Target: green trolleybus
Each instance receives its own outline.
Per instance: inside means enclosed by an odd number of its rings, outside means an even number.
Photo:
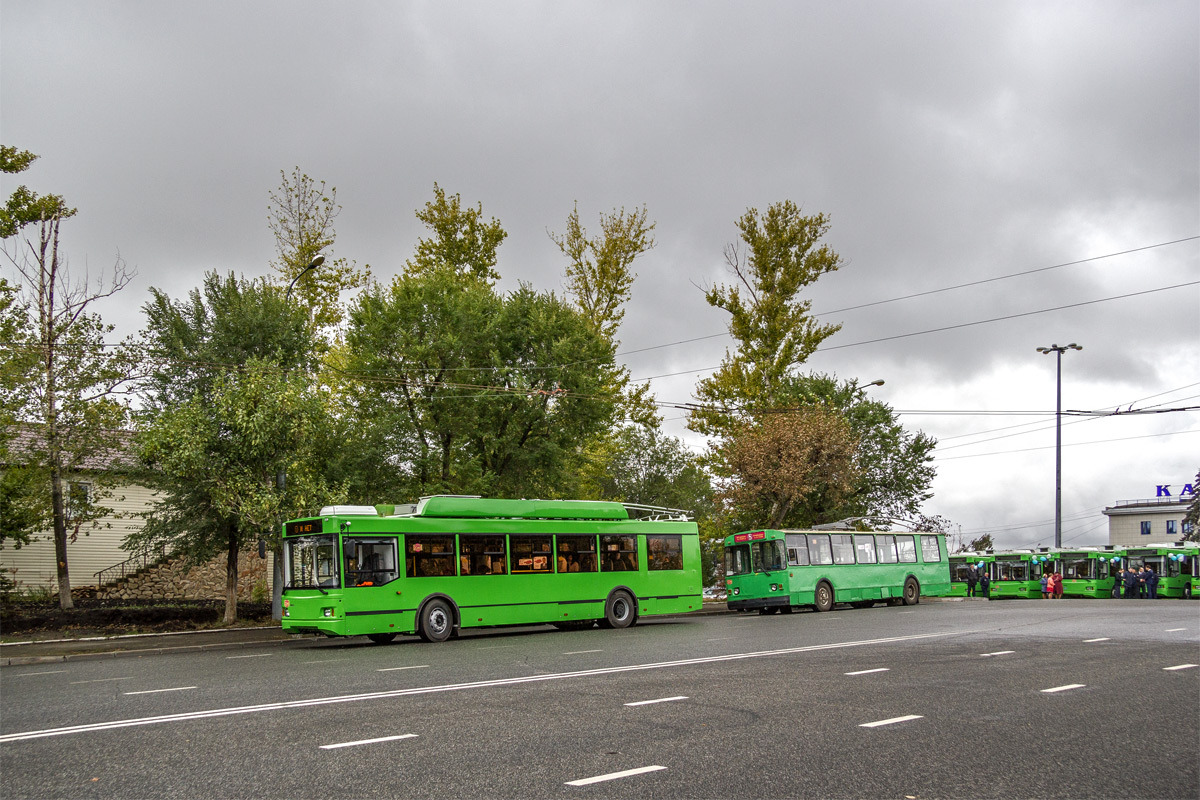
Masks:
[[[968,574],[970,566],[974,564],[977,568],[980,577],[989,569],[994,558],[993,554],[969,551],[955,554],[949,557],[950,574],[950,585],[948,596],[955,597],[968,597]],[[977,596],[983,596],[982,586],[977,582],[976,587]]]
[[[1068,597],[1110,598],[1119,596],[1120,589],[1117,585],[1117,572],[1122,564],[1124,549],[1109,545],[1101,547],[1083,547],[1054,551],[1054,570],[1062,574],[1063,596]]]
[[[1050,559],[1048,552],[1020,551],[1005,551],[996,553],[990,567],[991,571],[990,598],[1038,598],[1042,596],[1040,580],[1046,565]]]
[[[858,607],[868,607],[880,601],[910,605],[918,603],[921,595],[946,595],[951,587],[944,535],[937,534],[861,533],[833,533],[818,531],[762,530],[733,534],[724,540],[728,608],[735,610],[757,610],[761,613],[790,612],[796,607],[811,606],[821,612],[830,610],[837,601]]]
[[[1196,584],[1196,572],[1195,563],[1200,554],[1200,544],[1189,542],[1180,542],[1161,543],[1135,547],[1128,547],[1125,552],[1125,563],[1127,568],[1137,569],[1142,566],[1152,567],[1158,577],[1157,596],[1171,598],[1192,598],[1194,593],[1193,588],[1200,589],[1200,585]]]
[[[601,626],[624,629],[642,617],[701,609],[701,567],[697,525],[682,511],[595,501],[511,500],[437,496],[403,507],[339,506],[323,508],[319,516],[284,523],[285,577],[282,629],[336,636],[365,635],[378,644],[392,640],[397,634],[415,633],[430,643],[444,641],[461,628],[549,623],[565,628]]]

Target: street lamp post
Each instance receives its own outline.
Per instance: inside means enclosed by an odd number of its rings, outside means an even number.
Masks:
[[[274,560],[272,572],[273,581],[272,590],[272,618],[277,620],[282,618],[282,599],[283,573],[282,544],[280,540],[273,549]],[[303,269],[292,279],[285,293],[285,305],[290,304],[290,298],[293,288],[301,277],[308,272],[315,269],[325,262],[324,256],[317,256],[312,262]],[[286,488],[286,470],[285,466],[280,466],[276,476],[276,487],[281,496]],[[260,553],[264,548],[265,542],[260,539]]]
[[[1048,347],[1038,347],[1037,351],[1043,354],[1055,353],[1057,357],[1057,394],[1056,417],[1056,483],[1055,506],[1055,531],[1054,544],[1056,549],[1061,547],[1062,512],[1061,507],[1061,376],[1061,355],[1068,350],[1082,350],[1083,348],[1077,344],[1073,343],[1065,346],[1054,344]]]

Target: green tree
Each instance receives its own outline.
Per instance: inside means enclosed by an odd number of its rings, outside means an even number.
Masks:
[[[390,464],[392,470],[371,469],[352,489],[365,496],[414,496],[440,492],[521,496],[556,496],[574,484],[580,455],[578,443],[593,436],[611,420],[614,401],[599,377],[613,365],[611,349],[574,308],[551,294],[539,293],[524,285],[505,296],[494,290],[496,249],[506,236],[498,221],[484,222],[481,208],[464,210],[459,196],[449,197],[435,184],[435,199],[416,215],[430,230],[401,274],[387,288],[376,286],[363,293],[352,309],[341,363],[347,376],[347,393],[352,416],[362,437],[361,463]]]
[[[985,534],[970,541],[960,552],[982,552],[995,549],[995,545],[991,534]]]
[[[656,223],[647,221],[648,212],[645,207],[627,213],[624,208],[600,216],[601,234],[590,238],[580,221],[577,204],[567,219],[566,232],[560,235],[549,231],[550,237],[568,259],[566,274],[567,291],[593,329],[610,343],[614,356],[619,343],[616,337],[636,274],[632,270],[633,260],[654,247],[653,231]],[[649,383],[630,387],[630,375],[627,367],[617,365],[606,371],[605,380],[611,391],[622,399],[615,413],[645,426],[657,426],[659,421],[656,407],[649,393]]]
[[[324,181],[316,182],[296,166],[290,177],[281,169],[281,184],[277,190],[269,193],[268,225],[276,240],[276,259],[272,264],[285,287],[295,281],[295,292],[301,304],[312,309],[313,323],[320,327],[333,326],[342,321],[343,313],[340,297],[341,292],[366,286],[370,278],[369,266],[359,269],[354,263],[331,255],[336,237],[334,222],[342,208],[336,203],[337,187],[327,187]],[[319,269],[308,269],[319,257],[324,259]]]
[[[740,427],[758,410],[776,405],[779,385],[827,339],[841,328],[837,325],[819,323],[811,314],[811,302],[799,294],[822,275],[839,268],[842,259],[822,240],[831,225],[825,214],[805,216],[791,200],[771,205],[764,215],[752,208],[737,222],[745,249],[734,243],[726,247],[726,262],[736,280],[733,286],[715,286],[705,295],[709,304],[730,312],[729,331],[737,343],[736,351],[728,354],[715,374],[698,382],[696,394],[703,405],[691,413],[688,427],[703,434],[723,436]]]
[[[208,272],[200,289],[193,290],[186,301],[173,301],[157,288],[144,308],[148,318],[146,341],[155,365],[145,384],[139,451],[161,495],[143,530],[129,539],[128,548],[162,543],[197,560],[227,554],[226,625],[236,621],[238,553],[261,536],[273,543],[279,536],[277,521],[340,499],[344,489],[329,479],[322,466],[333,447],[327,399],[315,376],[316,348],[306,311],[288,303],[280,287]],[[277,477],[282,470],[288,478],[281,487]]]
[[[892,521],[912,524],[931,519],[920,514],[921,505],[931,497],[931,487],[936,470],[932,464],[932,453],[937,441],[919,431],[915,432],[904,429],[890,405],[870,398],[856,380],[838,381],[833,375],[815,374],[787,376],[781,380],[776,394],[779,405],[770,413],[788,413],[792,410],[817,405],[832,410],[846,420],[856,441],[855,464],[858,476],[851,490],[834,503],[828,495],[814,495],[797,509],[798,514],[789,519],[788,524],[800,526],[831,522],[848,518],[866,518],[878,529],[890,529]]]
[[[20,277],[28,310],[24,325],[9,345],[36,356],[36,367],[31,367],[21,388],[27,400],[18,418],[36,426],[29,449],[21,456],[26,466],[45,475],[44,507],[53,529],[60,605],[65,609],[73,608],[67,553],[67,543],[112,511],[100,502],[110,496],[117,476],[112,468],[124,446],[121,430],[127,418],[127,406],[121,397],[135,376],[136,359],[128,342],[113,348],[103,340],[114,329],[90,309],[92,304],[121,290],[134,277],[118,256],[110,277],[92,285],[88,278],[73,279],[60,246],[60,224],[77,212],[56,195],[39,196],[22,185],[9,199],[0,217],[0,232],[5,235],[3,254]],[[4,146],[0,150],[0,171],[11,173],[27,170],[37,156]],[[69,496],[70,478],[102,462],[106,468],[91,473],[91,491]]]
[[[44,475],[11,448],[20,428],[19,421],[26,416],[32,399],[25,389],[34,381],[37,365],[36,352],[20,343],[29,326],[27,305],[20,302],[17,287],[0,278],[0,548],[11,543],[16,549],[29,542],[33,534],[45,525],[45,507],[39,500],[38,487],[47,483]]]

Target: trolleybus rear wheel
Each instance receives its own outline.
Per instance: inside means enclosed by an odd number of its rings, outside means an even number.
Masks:
[[[421,613],[418,631],[421,638],[427,642],[442,642],[449,638],[453,630],[453,614],[449,606],[444,600],[434,599],[427,603]]]
[[[386,644],[392,641],[396,637],[396,633],[378,633],[374,634],[368,634],[368,639],[375,644]]]
[[[634,623],[636,606],[631,596],[623,590],[619,590],[612,595],[606,604],[606,627],[615,628],[625,628],[630,626]]]
[[[814,598],[815,611],[824,612],[831,610],[834,604],[834,594],[831,586],[827,583],[821,581],[816,588]]]
[[[904,605],[915,605],[919,603],[920,599],[919,585],[915,578],[909,577],[906,581],[904,586],[903,601]]]
[[[1192,595],[1192,584],[1185,584],[1183,595],[1184,599],[1191,599]]]

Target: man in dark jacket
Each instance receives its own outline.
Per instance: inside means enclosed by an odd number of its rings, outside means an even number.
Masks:
[[[1145,575],[1145,582],[1147,593],[1146,595],[1148,599],[1157,599],[1157,594],[1158,576],[1151,565],[1147,565]]]
[[[1137,599],[1140,582],[1139,576],[1137,571],[1131,568],[1127,568],[1125,572],[1124,585],[1125,583],[1125,599]]]
[[[968,569],[967,576],[967,597],[974,597],[976,592],[976,586],[979,576],[978,568],[973,564],[971,564]]]

